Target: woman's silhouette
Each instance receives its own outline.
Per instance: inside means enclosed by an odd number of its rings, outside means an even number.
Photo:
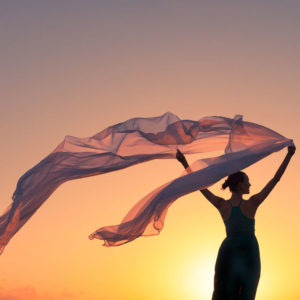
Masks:
[[[254,232],[255,214],[258,207],[270,193],[282,176],[291,158],[295,152],[295,146],[289,146],[287,155],[280,166],[275,175],[259,193],[252,196],[247,200],[242,199],[242,194],[249,194],[249,189],[251,185],[248,177],[245,173],[240,171],[229,176],[222,186],[223,190],[228,186],[232,194],[230,199],[226,200],[215,195],[207,189],[200,190],[207,200],[211,202],[219,211],[225,224],[227,236],[221,244],[218,254],[215,267],[214,288],[212,300],[254,300],[260,275],[260,257],[258,244]],[[180,161],[186,170],[191,173],[189,166],[185,157],[178,149],[175,157]]]

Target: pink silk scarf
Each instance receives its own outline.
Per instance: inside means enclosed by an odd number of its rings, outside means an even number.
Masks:
[[[161,116],[149,118],[134,118],[107,128],[91,137],[83,138],[68,136],[51,153],[35,166],[29,170],[18,180],[16,189],[12,197],[13,201],[0,218],[0,254],[14,235],[27,221],[52,193],[65,181],[111,172],[154,159],[174,159],[178,147],[184,154],[205,153],[209,156],[209,152],[222,151],[222,155],[215,157],[210,157],[196,161],[190,168],[194,171],[189,174],[185,173],[181,176],[159,187],[140,200],[128,213],[119,225],[101,227],[89,235],[90,240],[96,238],[104,241],[104,246],[117,246],[131,241],[140,236],[146,236],[159,234],[163,227],[166,214],[169,207],[175,200],[182,196],[197,190],[207,188],[222,178],[247,167],[272,153],[292,144],[292,140],[285,137],[263,126],[253,123],[243,121],[242,116],[237,115],[233,118],[229,118],[217,116],[205,117],[198,121],[186,120],[181,120],[175,115],[169,112]]]

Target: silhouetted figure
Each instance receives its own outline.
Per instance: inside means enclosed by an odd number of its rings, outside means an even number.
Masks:
[[[219,250],[215,266],[214,287],[212,300],[254,300],[260,276],[260,256],[258,243],[255,234],[255,222],[254,218],[257,208],[266,198],[280,179],[296,149],[295,146],[289,146],[287,155],[274,176],[264,188],[259,193],[252,196],[247,200],[242,199],[242,194],[249,194],[249,189],[251,185],[248,177],[245,173],[240,171],[229,176],[222,186],[223,190],[228,186],[233,196],[228,200],[216,196],[207,189],[199,190],[219,211],[225,224],[227,236],[222,243]],[[189,166],[185,157],[178,149],[176,158],[181,162],[185,169],[190,172]]]

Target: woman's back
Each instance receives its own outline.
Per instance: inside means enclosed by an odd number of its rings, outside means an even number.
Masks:
[[[239,204],[236,206],[232,206],[231,201],[227,201],[230,203],[231,207],[231,211],[229,217],[225,220],[223,219],[226,229],[227,236],[232,234],[241,233],[250,234],[254,234],[255,228],[255,222],[254,218],[249,218],[245,216],[240,207],[242,200],[241,200]]]

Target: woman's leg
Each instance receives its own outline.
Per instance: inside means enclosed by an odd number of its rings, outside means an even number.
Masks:
[[[240,300],[254,300],[255,298],[256,293],[258,284],[258,279],[256,278],[248,278],[247,280],[246,278],[242,285],[241,295]]]

